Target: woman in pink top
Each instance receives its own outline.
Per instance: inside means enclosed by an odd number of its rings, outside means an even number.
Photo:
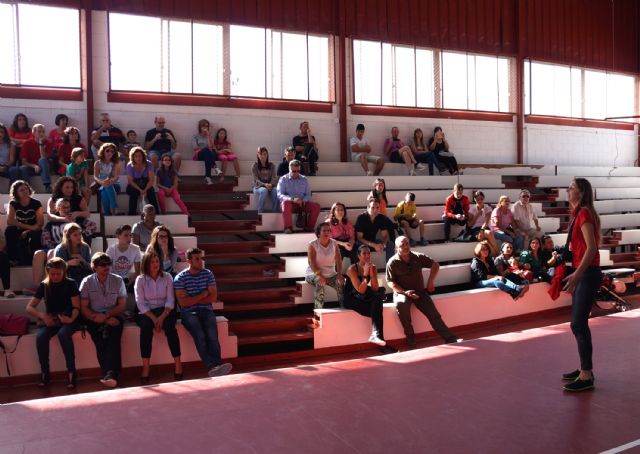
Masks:
[[[231,144],[228,140],[227,130],[224,128],[219,128],[215,137],[214,144],[215,150],[216,148],[217,157],[221,162],[222,172],[221,181],[226,173],[227,166],[229,161],[232,161],[235,170],[236,176],[240,176],[240,169],[237,155],[232,154],[232,148]]]
[[[513,243],[514,247],[517,252],[521,251],[523,247],[523,237],[516,234],[512,226],[513,220],[513,216],[510,210],[510,201],[508,196],[502,195],[499,199],[497,206],[492,212],[490,222],[490,228],[495,238],[504,242],[508,242]]]
[[[355,239],[355,232],[353,224],[347,219],[347,211],[345,205],[340,202],[336,202],[331,207],[329,217],[324,221],[330,224],[331,230],[331,236],[338,244],[342,258],[348,257],[351,261],[352,264],[358,260],[354,249]]]

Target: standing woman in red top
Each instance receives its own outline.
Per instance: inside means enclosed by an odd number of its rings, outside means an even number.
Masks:
[[[568,200],[571,208],[571,228],[569,243],[569,249],[572,253],[571,260],[574,272],[564,279],[564,290],[572,294],[572,309],[571,328],[577,342],[580,361],[580,369],[564,374],[562,379],[572,381],[564,386],[565,391],[582,391],[594,389],[594,376],[592,370],[592,347],[591,334],[588,325],[589,314],[602,278],[598,245],[600,241],[600,219],[594,207],[594,200],[592,186],[585,178],[575,178],[567,189]]]

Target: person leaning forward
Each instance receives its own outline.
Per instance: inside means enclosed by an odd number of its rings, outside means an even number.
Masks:
[[[399,318],[403,327],[408,344],[413,347],[416,343],[415,335],[411,321],[411,305],[415,304],[416,308],[425,315],[436,332],[448,343],[455,343],[461,341],[449,329],[442,319],[429,294],[435,290],[434,282],[439,270],[439,264],[426,255],[421,253],[411,251],[408,237],[400,236],[395,240],[396,254],[389,259],[386,266],[386,275],[387,285],[394,291],[394,300]],[[431,270],[429,278],[425,287],[422,268],[430,268]]]

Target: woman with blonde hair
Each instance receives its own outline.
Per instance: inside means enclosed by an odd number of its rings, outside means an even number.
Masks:
[[[81,227],[75,223],[69,223],[64,226],[62,241],[54,250],[54,257],[62,258],[67,264],[67,275],[74,280],[79,286],[83,278],[93,273],[90,265],[91,259],[91,249],[83,240]]]

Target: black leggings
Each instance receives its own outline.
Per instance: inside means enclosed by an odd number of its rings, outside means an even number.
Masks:
[[[3,287],[5,291],[10,289],[10,264],[8,255],[4,251],[0,251],[0,278],[2,281]]]
[[[29,231],[24,239],[19,238],[24,230],[14,226],[8,226],[5,231],[5,234],[9,259],[17,262],[23,266],[31,266],[33,255],[37,250],[42,249],[41,240],[42,230],[33,231]]]
[[[131,185],[128,185],[126,189],[126,193],[129,194],[129,208],[128,215],[134,215],[138,214],[137,211],[138,200],[140,196],[140,192]],[[156,211],[156,213],[160,213],[159,207],[157,201],[154,189],[151,187],[147,192],[146,196],[149,203],[153,205]]]
[[[599,266],[590,266],[585,272],[575,288],[572,299],[572,307],[571,328],[577,342],[578,349],[580,360],[580,369],[588,371],[592,370],[592,346],[591,335],[588,323],[590,311],[595,299],[596,293],[602,281],[602,274]]]
[[[150,358],[152,350],[152,343],[154,332],[154,324],[150,318],[142,314],[137,314],[137,322],[140,327],[140,349],[142,358]],[[173,309],[163,322],[163,329],[173,358],[181,356],[180,344],[175,325],[176,323],[176,313]],[[158,318],[164,311],[164,307],[153,309],[150,311]]]
[[[368,287],[367,292],[363,295],[361,294],[355,295],[356,289],[351,293],[345,294],[344,299],[344,307],[355,311],[361,315],[372,318],[372,330],[379,338],[384,340],[383,327],[383,302],[385,291],[382,287],[375,291]]]

